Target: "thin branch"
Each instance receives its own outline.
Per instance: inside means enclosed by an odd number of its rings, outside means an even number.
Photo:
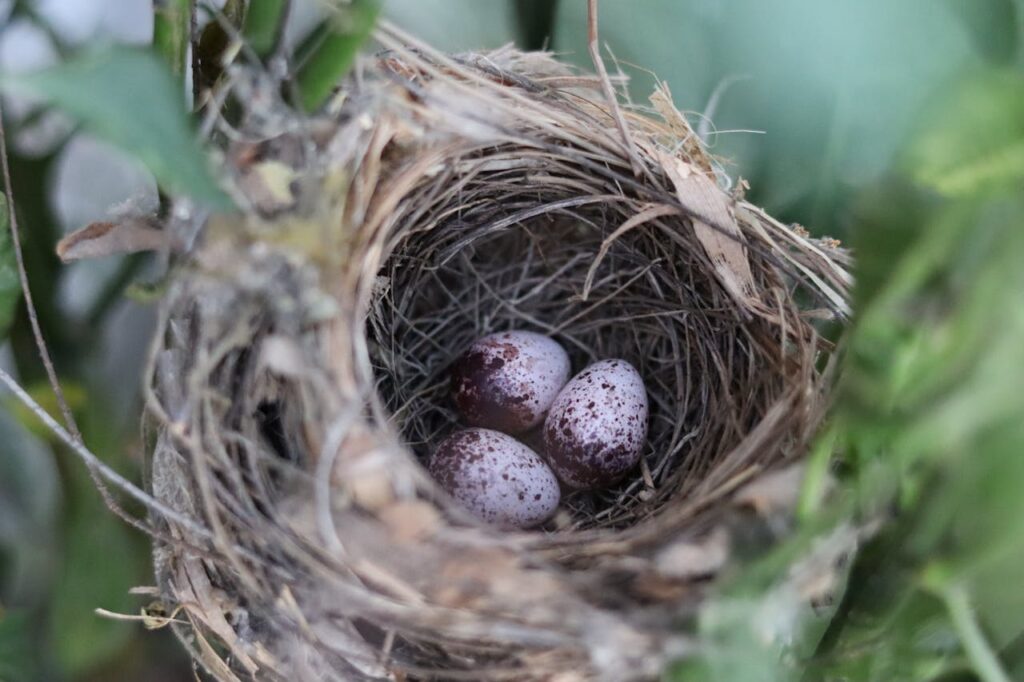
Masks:
[[[173,521],[189,532],[202,539],[212,541],[213,535],[209,530],[197,524],[194,520],[163,504],[157,500],[103,462],[82,443],[80,438],[74,437],[47,412],[8,374],[0,368],[0,380],[14,396],[36,415],[53,434],[83,460],[89,469],[146,507],[158,513],[166,519]]]

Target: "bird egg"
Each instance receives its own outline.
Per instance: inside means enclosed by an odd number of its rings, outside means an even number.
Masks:
[[[454,433],[439,444],[430,462],[429,471],[443,488],[480,519],[501,527],[526,528],[540,524],[551,517],[557,509],[560,498],[560,486],[552,470],[538,454],[511,436],[489,429],[471,428]]]
[[[471,426],[493,429],[507,433],[521,433],[541,423],[560,390],[569,379],[570,363],[567,353],[557,342],[541,334],[525,331],[508,331],[485,336],[475,343],[452,364],[452,388],[455,404],[465,423]]]
[[[603,488],[616,482],[638,463],[647,436],[648,400],[643,380],[637,370],[625,360],[611,359],[591,364],[567,383],[555,400],[546,419],[544,429],[544,449],[549,463],[559,478],[568,486],[581,489]]]

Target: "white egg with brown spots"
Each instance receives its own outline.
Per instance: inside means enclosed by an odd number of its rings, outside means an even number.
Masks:
[[[557,342],[543,335],[527,331],[508,331],[485,336],[477,341],[452,364],[452,391],[456,407],[466,425],[491,429],[513,434],[524,432],[541,423],[559,392],[569,379],[570,363],[567,353]]]
[[[440,443],[430,462],[429,471],[442,487],[472,513],[488,523],[507,528],[528,528],[544,522],[554,514],[560,501],[560,486],[552,470],[538,454],[512,437],[493,430],[473,428],[456,432]]]
[[[549,463],[560,480],[570,487],[581,489],[597,489],[613,485],[637,465],[646,442],[648,421],[648,400],[643,379],[635,368],[625,360],[613,359],[594,363],[575,376],[558,395],[546,419],[544,429],[544,449]]]

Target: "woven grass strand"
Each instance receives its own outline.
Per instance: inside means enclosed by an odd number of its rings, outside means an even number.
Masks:
[[[622,109],[643,173],[635,175],[598,80],[567,69],[548,55],[505,49],[485,54],[444,56],[384,23],[376,35],[385,52],[363,61],[321,115],[307,119],[276,103],[264,75],[233,66],[233,97],[255,108],[240,126],[221,119],[210,123],[242,213],[207,220],[186,216],[166,226],[197,246],[178,263],[164,302],[147,381],[147,424],[156,442],[149,458],[149,490],[160,503],[209,530],[202,555],[181,544],[156,543],[157,578],[166,606],[189,624],[171,626],[215,679],[346,680],[437,679],[506,680],[655,679],[668,660],[688,654],[694,644],[678,629],[679,615],[694,612],[721,561],[698,568],[665,563],[668,549],[718,540],[733,492],[765,471],[800,459],[825,407],[829,377],[816,370],[832,350],[813,327],[817,318],[843,319],[849,283],[843,252],[780,223],[738,196],[716,195],[732,226],[684,202],[661,161],[668,155],[710,178],[716,166],[678,112],[660,119],[638,109]],[[568,495],[552,523],[530,532],[498,531],[477,522],[438,489],[423,469],[432,447],[457,425],[447,394],[447,369],[454,357],[479,335],[515,327],[548,333],[567,348],[577,369],[593,360],[622,356],[640,368],[651,403],[650,438],[637,471],[612,490]],[[694,228],[695,220],[723,236],[726,250],[749,263],[749,302],[739,301]],[[166,537],[188,539],[190,528],[154,513],[154,522]]]

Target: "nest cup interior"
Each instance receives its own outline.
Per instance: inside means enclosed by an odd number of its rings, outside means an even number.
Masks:
[[[409,448],[425,466],[437,442],[461,427],[449,392],[451,362],[481,335],[522,328],[547,334],[562,344],[571,356],[573,373],[600,359],[624,358],[638,369],[646,384],[650,407],[649,432],[641,463],[612,489],[564,495],[561,514],[544,529],[623,528],[650,517],[675,500],[692,500],[718,463],[753,429],[794,377],[796,363],[786,360],[779,325],[739,312],[715,277],[712,265],[696,243],[672,236],[693,234],[687,216],[669,214],[613,235],[638,212],[635,197],[608,195],[586,185],[588,171],[554,161],[523,164],[506,163],[530,153],[526,150],[493,148],[475,152],[466,177],[446,176],[413,191],[394,220],[390,253],[378,276],[367,327],[380,398]],[[763,291],[777,285],[775,271],[754,259],[753,274]],[[523,440],[536,449],[539,439],[526,435]]]

